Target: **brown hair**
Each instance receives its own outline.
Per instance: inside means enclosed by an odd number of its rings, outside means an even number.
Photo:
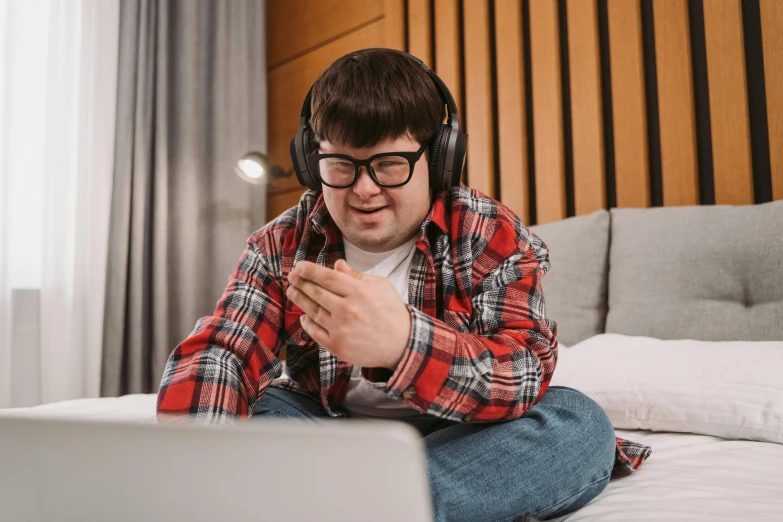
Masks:
[[[407,135],[421,143],[431,138],[437,133],[445,115],[445,108],[434,83],[423,68],[405,55],[386,49],[374,49],[349,54],[337,60],[321,74],[314,84],[311,102],[311,126],[317,140],[357,148],[370,147],[388,139],[395,139]]]

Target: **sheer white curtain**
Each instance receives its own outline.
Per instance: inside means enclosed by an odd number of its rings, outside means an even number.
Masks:
[[[119,24],[119,0],[1,0],[0,5],[0,407],[21,406],[99,395],[102,333],[109,212],[113,168]]]

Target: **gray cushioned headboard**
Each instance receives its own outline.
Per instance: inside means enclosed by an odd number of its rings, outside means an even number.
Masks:
[[[783,200],[759,205],[734,206],[663,207],[647,209],[612,209],[609,263],[609,307],[606,323],[606,332],[647,336],[665,339],[734,340],[783,340]]]
[[[603,332],[607,306],[607,274],[609,222],[609,211],[599,210],[590,214],[571,218],[551,223],[529,227],[531,231],[541,238],[550,250],[550,271],[543,277],[542,284],[547,316],[558,324],[558,340],[566,346],[570,346],[589,337]]]

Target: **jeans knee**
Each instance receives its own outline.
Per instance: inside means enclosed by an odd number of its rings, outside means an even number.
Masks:
[[[562,395],[560,405],[568,410],[569,421],[572,425],[569,431],[575,435],[574,443],[578,445],[589,449],[585,458],[596,460],[592,464],[603,471],[610,472],[613,467],[616,447],[616,440],[613,426],[608,416],[598,403],[582,392],[571,388],[556,386],[548,389],[547,394],[553,392]]]

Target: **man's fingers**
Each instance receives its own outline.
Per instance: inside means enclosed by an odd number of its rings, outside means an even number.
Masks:
[[[289,299],[302,309],[304,313],[308,315],[321,325],[328,325],[331,321],[331,315],[328,309],[323,306],[310,297],[306,292],[293,286],[289,286],[286,293]],[[316,286],[311,283],[308,285]]]
[[[335,270],[324,267],[308,261],[299,261],[296,266],[289,275],[289,280],[293,282],[299,286],[297,279],[303,279],[311,281],[337,295],[343,297],[349,295],[355,287],[358,281],[349,275]]]
[[[342,298],[319,285],[307,280],[299,279],[295,281],[289,279],[289,289],[294,289],[298,291],[314,302],[330,312],[335,311],[340,304]]]
[[[326,348],[328,348],[331,344],[330,334],[320,325],[315,321],[306,315],[302,315],[300,319],[300,323],[307,334],[318,344]]]
[[[346,274],[356,279],[362,279],[364,274],[353,268],[343,259],[339,259],[335,264],[335,270]]]

